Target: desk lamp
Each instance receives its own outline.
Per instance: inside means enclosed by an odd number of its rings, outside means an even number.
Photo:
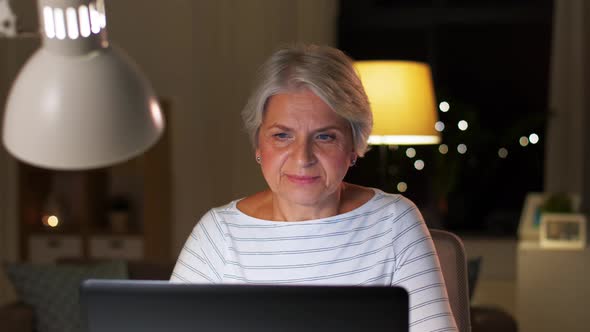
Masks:
[[[42,45],[32,56],[21,70],[8,95],[3,124],[3,142],[8,151],[19,160],[43,168],[63,170],[81,170],[108,166],[129,159],[142,153],[157,141],[164,129],[164,121],[158,102],[150,85],[133,62],[119,49],[109,44],[106,32],[106,14],[103,0],[38,0],[38,8]]]

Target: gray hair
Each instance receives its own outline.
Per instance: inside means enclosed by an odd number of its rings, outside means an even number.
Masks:
[[[260,68],[257,85],[242,112],[244,124],[254,147],[258,147],[258,135],[267,102],[271,96],[281,93],[298,91],[307,88],[323,100],[331,109],[350,123],[355,153],[361,158],[367,150],[367,141],[372,129],[372,115],[368,99],[358,75],[353,66],[352,60],[340,50],[326,46],[296,44],[278,49]]]

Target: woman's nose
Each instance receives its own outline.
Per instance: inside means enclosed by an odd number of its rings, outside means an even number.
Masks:
[[[304,139],[297,142],[294,153],[293,155],[299,166],[303,167],[307,167],[313,165],[317,160],[314,153],[313,144],[310,140]]]

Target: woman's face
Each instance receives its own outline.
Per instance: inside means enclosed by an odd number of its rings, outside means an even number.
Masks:
[[[351,129],[348,121],[338,115],[320,98],[309,90],[305,89],[297,92],[282,93],[272,96],[267,103],[266,111],[259,132],[259,144],[255,154],[261,157],[261,166],[263,175],[271,190],[280,199],[293,204],[320,207],[334,197],[355,155],[353,148]]]

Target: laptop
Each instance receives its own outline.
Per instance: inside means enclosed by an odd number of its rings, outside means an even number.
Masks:
[[[237,285],[181,284],[164,281],[130,280],[94,280],[85,280],[81,286],[80,298],[83,322],[87,327],[87,332],[115,332],[124,331],[161,332],[264,331],[336,331],[340,332],[367,331],[407,332],[409,328],[409,305],[407,291],[400,287],[368,286],[315,286]]]

